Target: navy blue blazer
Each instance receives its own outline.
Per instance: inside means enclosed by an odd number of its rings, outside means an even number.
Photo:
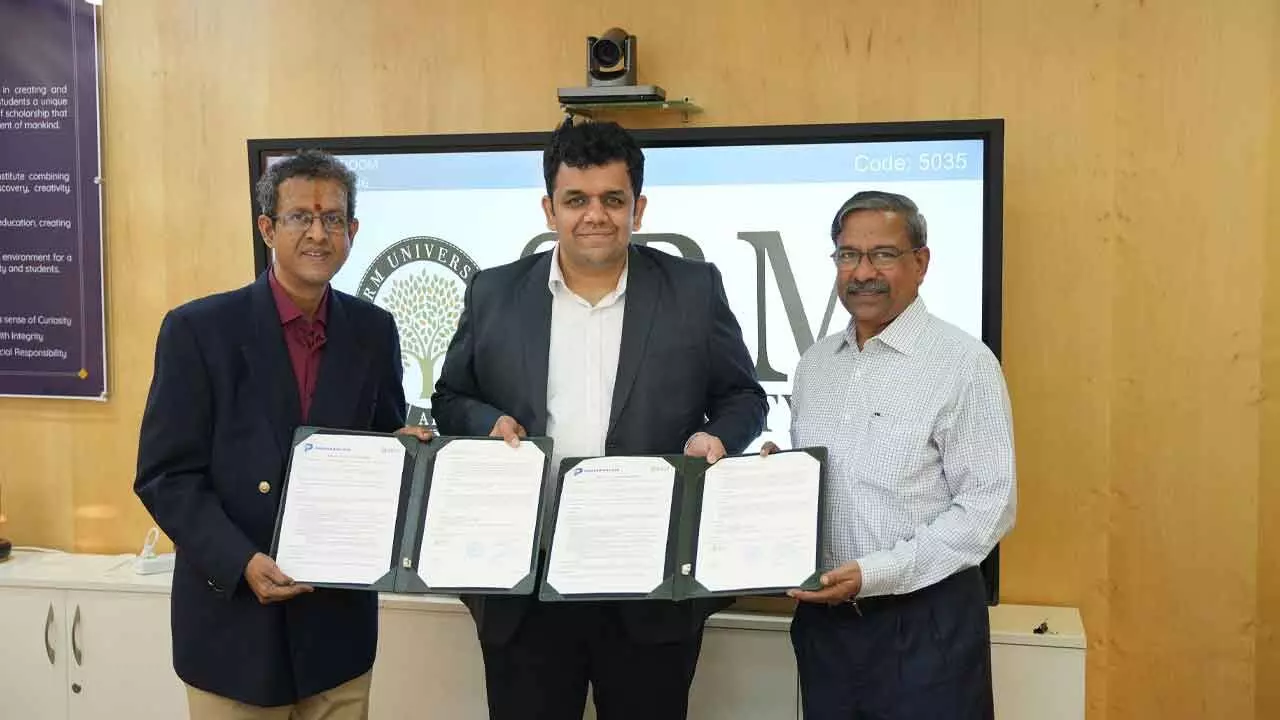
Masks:
[[[727,302],[718,268],[708,263],[683,259],[654,249],[631,246],[620,352],[605,449],[608,455],[681,454],[688,437],[700,430],[719,437],[730,454],[741,453],[763,429],[768,407],[738,323]],[[552,254],[548,251],[475,274],[468,287],[463,312],[432,397],[432,414],[441,435],[487,435],[500,415],[511,415],[533,436],[545,434],[552,297],[548,285]],[[701,627],[707,615],[730,604],[732,600],[703,600],[694,602],[628,601],[620,604],[623,620],[634,638],[658,642],[684,639]],[[522,597],[462,597],[476,620],[482,642],[503,644],[513,635],[530,601]]]
[[[160,528],[174,541],[176,552],[171,611],[174,666],[180,679],[203,690],[255,705],[283,705],[328,689],[371,670],[376,649],[377,595],[371,592],[319,589],[283,603],[262,606],[241,576],[255,552],[269,552],[280,497],[279,488],[289,455],[293,430],[302,422],[299,397],[276,305],[265,273],[245,288],[192,301],[166,314],[157,339],[153,377],[141,424],[135,491]],[[392,315],[368,302],[331,289],[324,349],[307,425],[392,432],[404,425],[405,409],[398,335]]]

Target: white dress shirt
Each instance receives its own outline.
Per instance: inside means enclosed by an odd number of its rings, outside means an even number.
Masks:
[[[863,573],[859,597],[912,592],[935,583],[967,567],[978,565],[1013,524],[1016,492],[1011,410],[999,363],[984,343],[929,313],[919,297],[883,331],[858,348],[853,327],[815,343],[803,354],[794,379],[791,435],[794,447],[827,446],[829,454],[823,564],[829,568],[857,560]]]
[[[552,299],[547,388],[547,434],[555,441],[548,488],[553,499],[560,461],[566,457],[605,455],[605,445],[617,372],[623,324],[628,269],[624,267],[616,288],[593,305],[570,290],[564,282],[557,245],[552,254],[548,286]]]

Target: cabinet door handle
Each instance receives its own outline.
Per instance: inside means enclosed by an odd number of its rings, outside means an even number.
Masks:
[[[54,612],[52,603],[50,603],[44,628],[44,639],[45,647],[48,659],[51,665],[54,665],[56,661],[56,653],[50,638],[50,631],[54,622]]]
[[[78,635],[81,622],[81,616],[80,607],[77,605],[74,615],[71,637],[73,652],[73,656],[78,667],[82,663],[82,652],[79,643]]]

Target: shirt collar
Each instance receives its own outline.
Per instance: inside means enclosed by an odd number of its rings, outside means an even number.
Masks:
[[[548,280],[548,289],[555,296],[561,289],[568,290],[564,280],[559,261],[559,243],[557,242],[552,251],[550,272]],[[620,275],[615,289],[601,300],[601,304],[609,300],[620,297],[625,293],[628,281],[630,252],[628,249],[628,258]]]
[[[281,325],[287,325],[305,315],[289,296],[274,274],[274,268],[270,268],[268,275],[268,281],[279,316]],[[322,325],[327,324],[327,303],[329,296],[329,288],[327,287],[317,308],[314,319]]]
[[[929,315],[924,300],[918,295],[885,329],[867,341],[876,340],[905,355],[913,354],[927,323]],[[845,330],[844,340],[837,348],[837,352],[846,347],[856,347],[856,324],[852,318]]]

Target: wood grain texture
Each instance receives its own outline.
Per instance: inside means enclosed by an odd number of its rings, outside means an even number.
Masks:
[[[1268,144],[1272,121],[1268,79],[1274,35],[1273,3],[1146,3],[1121,6],[1118,53],[1120,71],[1116,202],[1120,225],[1115,260],[1111,506],[1109,581],[1112,585],[1109,677],[1126,679],[1108,686],[1109,717],[1253,718],[1255,683],[1253,668],[1257,618],[1260,358]]]
[[[1009,0],[983,3],[982,114],[1008,117],[1006,144],[1004,361],[1014,408],[1020,489],[1017,526],[1003,547],[1002,595],[1006,601],[1078,606],[1088,629],[1087,681],[1090,716],[1101,717],[1107,692],[1108,554],[1110,511],[1110,405],[1115,233],[1116,67],[1113,51],[1117,34],[1115,9],[1084,3],[1053,3],[1041,6]]]
[[[1269,175],[1266,196],[1268,226],[1263,241],[1265,248],[1264,272],[1265,278],[1263,319],[1261,421],[1259,437],[1260,465],[1258,507],[1257,609],[1258,613],[1256,673],[1257,703],[1254,717],[1259,719],[1280,717],[1280,633],[1280,93],[1276,89],[1280,84],[1280,9],[1272,9],[1271,73],[1263,86],[1271,88]]]

